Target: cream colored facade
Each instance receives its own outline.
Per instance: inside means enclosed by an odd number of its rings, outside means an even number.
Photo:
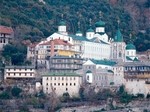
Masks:
[[[78,96],[78,91],[79,93],[80,86],[82,82],[82,77],[78,75],[74,74],[70,74],[72,75],[66,73],[66,75],[60,74],[56,74],[56,72],[54,76],[54,74],[48,75],[44,75],[42,78],[42,80],[43,92],[48,94],[52,92],[53,90],[58,96],[62,96],[64,92],[65,93],[68,92],[70,96]]]
[[[138,62],[127,62],[129,63],[125,63],[124,68],[124,73],[125,83],[125,87],[128,93],[136,95],[139,94],[144,94],[145,98],[147,95],[148,94],[150,94],[150,63]]]
[[[114,65],[112,69],[114,73],[114,77],[113,80],[115,81],[113,81],[115,86],[120,86],[125,83],[123,82],[125,81],[124,78],[124,69],[122,65],[115,65],[115,67]]]
[[[35,78],[35,70],[33,66],[6,66],[5,69],[4,79],[6,80],[7,79],[18,79],[16,78],[20,79],[21,77],[21,79],[28,78]]]
[[[140,94],[144,94],[145,98],[147,95],[148,94],[150,94],[150,80],[148,84],[145,79],[127,79],[125,83],[125,87],[128,92],[129,93],[135,95]]]

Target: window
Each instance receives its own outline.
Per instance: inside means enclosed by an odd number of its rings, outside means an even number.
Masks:
[[[30,76],[32,76],[32,73],[30,73]]]
[[[45,84],[48,85],[48,84],[49,83]]]
[[[25,72],[25,77],[27,75]]]
[[[74,87],[76,85],[74,82]]]
[[[56,83],[53,84],[56,85]]]
[[[53,79],[56,80],[56,77]]]
[[[70,83],[70,87],[72,84],[73,83]]]
[[[74,79],[75,81],[75,76]]]
[[[21,73],[19,73],[19,76],[21,76]]]
[[[48,76],[47,79],[48,81]]]
[[[14,77],[16,75],[14,72]]]
[[[10,73],[8,73],[8,76],[10,76]]]
[[[56,90],[56,88],[53,89]]]
[[[57,84],[60,85],[60,83]]]
[[[63,80],[64,80],[63,76],[62,79]]]
[[[66,87],[68,84],[69,83],[66,83]]]
[[[66,91],[68,91],[68,88],[66,88]]]
[[[62,83],[62,87],[64,84],[65,83]]]

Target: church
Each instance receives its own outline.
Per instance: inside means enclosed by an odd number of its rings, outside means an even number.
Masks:
[[[46,60],[47,54],[50,54],[47,52],[51,50],[51,49],[50,45],[47,45],[47,43],[51,43],[50,41],[58,39],[56,40],[59,41],[64,41],[69,44],[71,45],[71,51],[64,46],[66,45],[58,45],[60,46],[56,48],[56,46],[54,47],[58,50],[63,48],[63,54],[59,52],[58,51],[56,55],[61,55],[66,56],[79,55],[85,60],[93,59],[98,60],[111,60],[117,62],[129,62],[138,61],[136,54],[136,49],[134,45],[131,42],[127,44],[123,41],[123,37],[119,27],[119,21],[118,24],[118,29],[116,30],[116,34],[114,38],[109,38],[106,32],[105,31],[105,23],[100,17],[100,20],[95,23],[95,29],[92,29],[91,20],[90,23],[89,28],[86,32],[84,36],[83,34],[84,33],[80,31],[80,27],[78,27],[78,32],[77,30],[76,34],[69,34],[67,31],[67,25],[66,21],[64,21],[63,16],[58,25],[58,31],[53,33],[53,34],[46,38],[46,40],[42,41],[35,46],[35,51],[37,51],[37,57],[41,57],[41,52],[43,53],[42,56],[46,58],[40,58],[37,60]],[[27,57],[30,58],[30,45],[28,48],[28,52]],[[78,26],[80,26],[79,23]],[[33,56],[32,54],[31,58]],[[72,53],[67,53],[70,52]]]

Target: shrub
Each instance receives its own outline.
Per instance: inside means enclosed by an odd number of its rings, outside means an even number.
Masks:
[[[22,91],[23,90],[17,87],[13,87],[11,91],[12,96],[16,97],[20,97],[19,96]]]
[[[8,92],[5,91],[0,94],[0,99],[10,99],[10,96]]]

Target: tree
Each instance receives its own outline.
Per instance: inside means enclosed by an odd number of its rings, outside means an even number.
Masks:
[[[19,97],[21,92],[22,92],[22,89],[21,89],[17,87],[13,87],[11,91],[12,96],[17,97]]]
[[[24,62],[26,55],[26,47],[22,45],[15,45],[9,44],[5,46],[4,45],[4,50],[2,51],[2,55],[6,60],[7,61],[12,61],[10,62],[14,65],[22,65]]]
[[[0,94],[0,99],[10,99],[10,96],[8,92],[5,91]]]
[[[70,100],[70,96],[68,92],[65,93],[64,92],[61,98],[61,101],[64,102],[68,102]]]

